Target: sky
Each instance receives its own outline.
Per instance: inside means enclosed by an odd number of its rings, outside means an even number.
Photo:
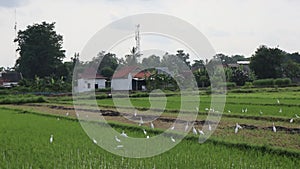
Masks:
[[[1,60],[0,67],[13,67],[18,56],[15,55],[15,44],[12,42],[15,37],[14,24],[17,19],[17,30],[26,30],[26,26],[44,21],[49,22],[56,22],[56,31],[63,36],[64,40],[63,47],[66,51],[66,61],[71,59],[75,52],[80,52],[94,34],[110,23],[127,16],[143,13],[158,13],[171,15],[187,21],[198,29],[207,38],[214,48],[217,53],[223,53],[229,56],[239,54],[250,57],[260,45],[266,45],[270,47],[277,47],[288,52],[300,52],[299,40],[300,36],[300,0],[185,0],[0,0],[0,54]],[[141,44],[143,49],[143,37]]]

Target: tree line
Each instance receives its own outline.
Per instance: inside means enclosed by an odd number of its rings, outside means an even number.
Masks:
[[[83,68],[86,66],[100,63],[97,72],[110,79],[117,68],[123,65],[139,65],[146,68],[153,67],[168,67],[173,72],[177,73],[186,69],[184,65],[192,71],[199,87],[205,87],[209,86],[211,80],[207,68],[211,64],[217,59],[221,62],[225,72],[227,82],[233,82],[240,86],[244,85],[247,82],[251,82],[256,79],[277,78],[289,78],[296,82],[300,77],[300,57],[299,53],[289,53],[277,48],[272,48],[265,46],[258,47],[253,55],[249,58],[239,55],[228,56],[220,53],[214,56],[213,60],[195,60],[191,61],[189,54],[181,50],[177,50],[175,54],[166,53],[161,57],[154,55],[143,58],[140,62],[141,55],[137,52],[134,46],[124,58],[118,58],[115,54],[102,51],[89,62],[80,61],[80,57],[78,53],[74,54],[70,61],[63,61],[65,58],[65,51],[62,46],[63,44],[63,36],[59,34],[55,31],[55,23],[51,23],[41,22],[43,23],[30,25],[24,30],[19,31],[17,37],[14,41],[18,43],[17,51],[19,52],[20,56],[16,61],[14,69],[22,74],[24,78],[20,83],[20,86],[33,87],[37,90],[52,90],[57,91],[66,90],[71,91],[71,85],[74,68],[76,64]],[[166,84],[175,84],[173,79],[167,75],[157,75],[154,69],[149,69],[157,79],[157,83],[151,83],[158,88]],[[250,70],[246,70],[243,66],[238,66],[233,69],[229,66],[236,64],[239,61],[250,61]],[[213,72],[217,73],[217,69]]]

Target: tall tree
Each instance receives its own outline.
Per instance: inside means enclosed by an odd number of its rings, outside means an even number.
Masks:
[[[287,53],[277,48],[269,48],[265,46],[260,46],[256,51],[254,55],[252,56],[250,64],[250,67],[254,72],[258,79],[271,78],[277,78],[282,77],[283,74],[282,65],[283,60]]]
[[[136,47],[133,47],[131,51],[130,49],[130,54],[129,54],[125,56],[126,60],[126,63],[129,65],[136,65],[138,64],[138,60],[140,57],[141,56],[137,51]]]
[[[20,56],[17,60],[15,66],[16,70],[21,72],[25,78],[34,79],[35,76],[42,77],[50,76],[50,75],[58,77],[65,75],[67,72],[62,61],[63,58],[65,58],[65,50],[62,51],[63,37],[55,32],[55,23],[49,23],[43,22],[40,24],[35,24],[27,26],[27,29],[23,31],[19,30],[17,38],[13,41],[18,42],[18,49]]]
[[[188,53],[184,53],[184,51],[182,50],[177,50],[177,52],[176,56],[180,58],[188,67],[191,67],[189,59],[189,54]]]
[[[159,67],[161,65],[160,58],[161,57],[154,55],[152,55],[146,58],[143,58],[142,63],[142,65],[146,67],[146,68],[150,68]]]

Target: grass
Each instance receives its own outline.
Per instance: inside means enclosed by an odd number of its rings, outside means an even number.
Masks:
[[[75,120],[62,119],[58,120],[54,117],[46,116],[42,116],[35,114],[22,113],[21,111],[14,111],[6,109],[0,109],[0,168],[114,168],[204,168],[297,168],[300,164],[299,159],[288,154],[278,154],[271,151],[263,151],[263,150],[240,145],[231,146],[212,141],[202,144],[197,143],[196,138],[188,138],[184,140],[171,150],[158,156],[142,159],[123,158],[112,154],[96,146],[87,136],[83,131],[79,123]],[[120,124],[114,126],[117,131],[125,130],[130,135],[136,137],[142,137],[142,132],[129,126]],[[53,144],[48,143],[51,134],[55,135]]]

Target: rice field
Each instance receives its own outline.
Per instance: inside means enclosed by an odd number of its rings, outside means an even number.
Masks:
[[[0,168],[113,168],[111,169],[120,168],[191,168],[297,168],[300,164],[299,159],[292,156],[267,152],[257,149],[253,149],[240,146],[230,146],[213,142],[208,142],[204,144],[198,144],[196,138],[192,138],[184,140],[173,149],[158,156],[142,159],[125,158],[111,154],[100,148],[85,134],[76,120],[62,119],[59,120],[55,117],[44,116],[5,109],[1,109],[0,118]],[[116,130],[125,130],[129,136],[136,137],[143,135],[138,129],[126,130],[126,126],[119,125]],[[51,134],[53,134],[54,141],[50,144],[49,139]]]
[[[103,168],[107,169],[126,168],[130,169],[137,168],[210,168],[300,168],[300,118],[296,118],[300,115],[300,92],[296,90],[286,90],[277,92],[242,93],[228,93],[224,113],[218,127],[209,140],[202,144],[198,143],[198,136],[190,134],[181,142],[172,149],[160,155],[148,158],[127,158],[115,155],[101,148],[83,131],[72,107],[72,97],[61,97],[53,98],[30,96],[1,96],[0,109],[0,168]],[[149,124],[145,124],[141,127],[134,123],[126,121],[119,116],[107,116],[106,118],[114,129],[120,132],[124,130],[130,137],[145,137],[141,129],[146,129],[151,137],[165,130],[171,123],[160,119],[153,121],[156,129],[150,129]],[[182,97],[178,95],[172,95],[167,97],[166,110],[162,115],[164,120],[176,118]],[[195,127],[201,130],[202,122],[206,117],[207,110],[210,106],[211,97],[207,95],[200,95],[198,122]],[[151,105],[148,97],[129,98],[131,102],[136,108],[147,109]],[[102,111],[114,111],[114,101],[110,98],[96,100]],[[85,99],[81,103],[90,109],[91,100]],[[238,133],[234,133],[236,122],[243,127]],[[188,102],[195,102],[194,96],[183,96]],[[161,102],[165,99],[160,97],[153,97],[151,102]],[[272,122],[277,126],[277,132],[272,131]],[[53,143],[49,140],[53,134]],[[90,125],[100,125],[95,123]]]

